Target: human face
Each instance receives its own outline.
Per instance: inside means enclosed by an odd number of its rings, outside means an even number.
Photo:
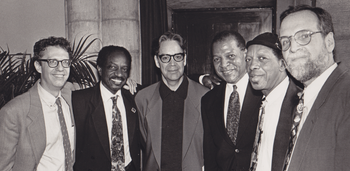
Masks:
[[[67,80],[69,76],[70,71],[70,67],[66,68],[63,67],[61,62],[59,62],[58,66],[54,68],[49,67],[47,62],[43,62],[35,61],[34,65],[35,65],[36,70],[41,74],[41,81],[40,83],[43,88],[50,93],[55,96],[57,96],[59,91],[62,89]],[[40,59],[55,59],[59,61],[66,59],[69,59],[69,55],[67,51],[62,48],[58,46],[47,46],[45,50],[41,52],[42,56]]]
[[[278,57],[274,55],[273,51],[271,48],[261,45],[251,45],[248,49],[246,59],[247,68],[250,82],[251,82],[252,86],[255,90],[261,90],[264,95],[268,95],[287,75],[285,69],[282,59],[278,59]]]
[[[307,86],[330,66],[334,63],[332,52],[334,48],[334,39],[333,34],[331,31],[328,35],[324,36],[321,34],[314,34],[311,36],[311,40],[309,44],[305,45],[301,45],[295,42],[295,41],[292,37],[291,41],[291,45],[289,49],[283,52],[283,56],[287,64],[287,68],[291,75],[302,83]],[[318,19],[316,15],[308,10],[304,10],[289,15],[282,21],[280,29],[280,37],[287,36],[293,36],[297,32],[301,30],[309,30],[313,32],[320,31],[318,24]]]
[[[179,85],[182,81],[183,76],[184,72],[184,68],[186,64],[186,55],[184,55],[184,59],[182,61],[178,62],[176,62],[173,57],[168,63],[164,63],[157,57],[160,55],[169,54],[167,55],[172,55],[180,53],[183,53],[183,49],[182,49],[177,41],[173,40],[167,40],[160,43],[159,51],[158,56],[156,54],[154,57],[155,63],[157,67],[161,69],[162,78],[165,84],[170,87]]]
[[[120,52],[113,52],[107,57],[105,62],[102,67],[98,66],[98,71],[101,77],[102,84],[113,94],[114,94],[124,86],[127,80],[129,72],[130,66],[129,62],[130,63],[124,53]]]
[[[218,76],[222,79],[229,83],[235,84],[236,83],[243,77],[246,72],[246,64],[245,59],[246,49],[242,50],[241,48],[237,46],[237,42],[234,37],[229,37],[221,41],[214,43],[212,48],[213,56],[213,62],[215,70]]]

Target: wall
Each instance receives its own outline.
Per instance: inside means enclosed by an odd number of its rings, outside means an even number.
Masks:
[[[52,35],[55,36],[65,37],[65,17],[64,0],[1,0],[0,11],[0,46],[5,50],[7,50],[7,46],[8,44],[11,53],[27,52],[32,54],[33,48],[34,43],[40,39],[45,38]]]

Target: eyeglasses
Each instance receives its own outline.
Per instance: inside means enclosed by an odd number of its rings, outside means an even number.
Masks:
[[[62,66],[65,68],[69,68],[71,64],[71,60],[69,59],[59,60],[61,61],[54,59],[37,59],[37,61],[43,61],[47,62],[49,67],[52,68],[54,68],[58,66],[59,62],[61,62]]]
[[[171,58],[173,58],[176,62],[180,62],[184,60],[184,53],[177,53],[173,55],[167,54],[158,55],[158,56],[161,61],[161,62],[166,63],[170,62]]]
[[[314,32],[307,30],[300,30],[293,35],[295,36],[288,36],[290,37],[284,36],[280,37],[279,39],[281,43],[282,47],[282,51],[286,51],[290,48],[291,44],[291,38],[293,37],[294,39],[299,45],[304,46],[310,43],[312,34],[320,33],[323,31],[318,31]]]

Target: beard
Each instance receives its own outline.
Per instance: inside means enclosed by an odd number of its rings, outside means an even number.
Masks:
[[[296,56],[301,56],[304,58],[300,59],[293,60],[288,60],[287,63],[288,64],[287,69],[295,79],[296,79],[302,83],[304,83],[314,78],[316,78],[320,75],[321,75],[323,71],[327,68],[328,57],[328,53],[325,47],[323,47],[321,53],[319,53],[316,59],[311,59],[311,53],[304,48],[300,50],[301,51],[296,54]]]

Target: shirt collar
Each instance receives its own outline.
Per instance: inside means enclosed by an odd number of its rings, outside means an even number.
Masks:
[[[188,85],[188,81],[186,75],[185,77],[184,75],[183,80],[178,89],[175,91],[170,90],[162,80],[160,84],[160,90],[159,88],[161,98],[163,99],[165,98],[172,93],[174,93],[178,95],[180,97],[184,99],[186,99],[187,95]]]
[[[116,95],[121,96],[121,92],[120,88],[115,94],[113,94],[102,84],[102,80],[100,83],[100,87],[101,95],[103,102],[105,102],[111,99],[111,97],[115,97]]]
[[[57,97],[54,96],[42,87],[40,83],[40,79],[39,81],[38,88],[38,92],[43,102],[49,106],[54,106],[56,102],[56,99],[59,97],[61,97],[62,99],[61,92],[60,90],[59,93]]]
[[[270,103],[275,103],[273,102],[280,99],[278,97],[282,96],[284,97],[288,88],[289,84],[289,78],[287,75],[284,80],[277,85],[266,97],[266,101]]]

